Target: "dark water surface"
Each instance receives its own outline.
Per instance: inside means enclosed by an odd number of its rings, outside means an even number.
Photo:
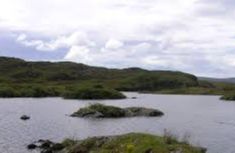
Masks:
[[[208,153],[235,153],[235,103],[220,101],[218,96],[193,96],[171,95],[158,95],[148,94],[126,93],[128,97],[136,96],[136,99],[94,101],[70,100],[66,100],[59,98],[44,98],[40,99],[30,98],[22,98],[0,99],[0,153],[33,153],[38,151],[27,151],[26,145],[39,139],[49,139],[55,141],[60,141],[66,138],[70,138],[83,139],[91,136],[108,135],[113,135],[134,132],[143,132],[161,135],[166,128],[179,137],[190,136],[191,143],[203,146],[208,148]],[[162,117],[150,118],[142,117],[118,119],[102,119],[102,120],[74,118],[67,116],[81,107],[83,107],[96,102],[103,103],[122,107],[133,106],[141,106],[160,109],[166,114]],[[30,115],[31,119],[27,121],[23,121],[19,119],[22,114]]]

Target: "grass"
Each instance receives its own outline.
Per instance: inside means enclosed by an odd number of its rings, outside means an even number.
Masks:
[[[0,97],[45,97],[64,96],[65,98],[88,99],[109,99],[124,98],[124,96],[116,91],[130,91],[147,92],[169,94],[174,94],[217,95],[225,95],[223,99],[232,99],[234,98],[229,98],[227,93],[235,92],[235,85],[226,83],[218,83],[198,80],[196,76],[189,74],[176,71],[151,71],[138,68],[116,69],[110,69],[102,67],[96,67],[70,62],[30,62],[15,58],[0,57]]]
[[[98,84],[90,85],[86,88],[85,85],[77,86],[76,84],[72,86],[73,85],[66,85],[46,84],[48,85],[41,84],[41,85],[33,83],[34,84],[0,84],[0,97],[6,97],[4,98],[13,97],[63,97],[67,99],[120,99],[127,98],[122,93],[113,89],[103,88],[103,86]]]
[[[184,94],[199,95],[221,95],[225,92],[224,91],[219,89],[213,88],[197,87],[187,87],[185,88],[169,89],[160,90],[156,91],[154,91],[154,93],[165,94]]]
[[[106,137],[100,137],[90,138],[80,141],[72,141],[72,145],[71,146],[71,142],[66,149],[68,151],[65,153],[76,153],[82,150],[85,152],[102,153],[143,153],[147,152],[156,153],[170,153],[178,151],[180,151],[183,153],[205,153],[205,150],[202,149],[198,147],[194,147],[186,143],[180,142],[174,139],[170,143],[163,137],[148,134],[136,133],[129,133],[131,134],[120,135],[122,136]]]
[[[122,99],[126,98],[126,96],[122,94],[122,93],[112,89],[96,88],[80,88],[82,89],[77,89],[66,91],[65,92],[62,96],[67,99]]]
[[[111,118],[120,117],[124,117],[125,115],[125,110],[124,110],[121,108],[113,106],[108,106],[101,104],[94,104],[92,105],[91,105],[87,107],[79,109],[79,110],[72,115],[73,116],[78,116],[83,117],[84,115],[93,113],[97,112],[101,113],[104,117],[113,117]]]
[[[98,104],[93,104],[87,107],[81,108],[76,112],[71,115],[71,116],[76,117],[84,117],[103,118],[110,118],[127,117],[144,116],[153,117],[160,116],[164,115],[164,113],[156,109],[153,109],[141,107],[133,107],[121,108],[113,106],[105,105],[97,103]]]
[[[0,97],[52,97],[59,96],[60,94],[60,90],[54,87],[48,87],[50,86],[45,87],[38,85],[31,85],[29,86],[24,86],[20,87],[16,86],[17,87],[8,86],[4,86],[0,87]]]
[[[223,100],[230,101],[234,101],[235,99],[235,92],[233,93],[228,93],[222,96],[221,99]]]

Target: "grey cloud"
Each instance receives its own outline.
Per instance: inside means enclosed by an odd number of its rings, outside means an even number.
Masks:
[[[200,5],[203,7],[199,8],[198,13],[202,15],[213,16],[217,16],[221,17],[225,15],[234,15],[235,3],[235,1],[233,0],[201,0],[196,3]]]

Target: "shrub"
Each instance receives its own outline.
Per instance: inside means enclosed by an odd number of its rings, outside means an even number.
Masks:
[[[166,129],[164,129],[164,131],[163,138],[165,143],[168,144],[173,144],[177,142],[177,137],[169,131]]]
[[[0,97],[17,97],[18,95],[17,91],[10,87],[1,87],[0,90]]]
[[[83,88],[81,89],[77,89],[66,91],[63,95],[64,98],[71,99],[122,99],[126,97],[121,93],[115,90],[108,89],[90,88]]]
[[[220,98],[223,100],[229,100],[227,101],[231,100],[231,101],[235,100],[235,93],[228,93],[224,95]]]
[[[50,87],[34,86],[30,86],[28,87],[24,87],[19,90],[19,93],[21,97],[52,97],[59,96],[60,94],[60,93],[56,88]]]
[[[112,106],[108,106],[101,104],[93,104],[95,105],[90,105],[88,108],[95,111],[102,113],[105,117],[120,117],[125,116],[125,111],[122,109],[118,107]]]

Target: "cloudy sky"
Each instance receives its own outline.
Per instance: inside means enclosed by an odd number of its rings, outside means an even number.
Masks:
[[[201,76],[224,77],[235,77],[235,0],[0,0],[0,56],[10,56],[22,58],[28,60],[41,60],[60,61],[64,60],[93,65],[119,68],[130,67],[140,67],[150,69],[177,70],[192,73]]]

